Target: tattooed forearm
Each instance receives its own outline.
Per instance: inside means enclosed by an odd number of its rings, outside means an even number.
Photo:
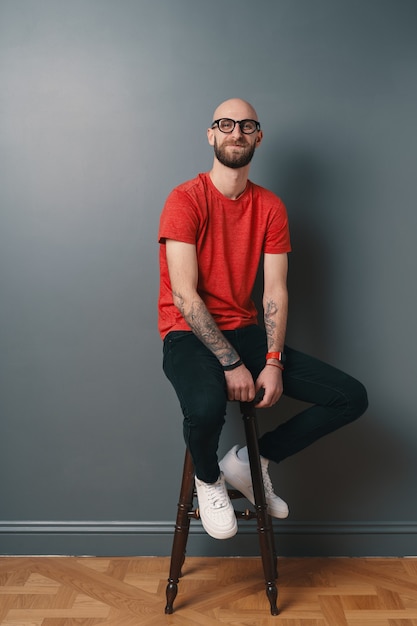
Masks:
[[[277,326],[276,322],[276,318],[278,311],[278,306],[273,300],[269,299],[265,304],[264,313],[264,322],[267,338],[268,348],[274,347],[274,343],[276,342],[276,330]]]
[[[193,302],[188,316],[184,317],[196,335],[215,355],[223,365],[228,365],[237,361],[239,356],[218,328],[203,302]]]
[[[179,293],[174,293],[174,302],[188,324],[194,333],[200,340],[218,359],[224,365],[229,365],[235,363],[240,357],[221,332],[204,304],[202,300],[194,300],[191,304],[190,309],[186,311],[185,300]]]

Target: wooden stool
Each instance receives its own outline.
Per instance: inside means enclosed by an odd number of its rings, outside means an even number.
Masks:
[[[276,584],[277,572],[277,558],[275,550],[271,515],[267,511],[258,444],[258,429],[255,409],[253,404],[241,402],[240,406],[244,423],[255,501],[255,511],[235,512],[237,519],[246,520],[257,519],[257,525],[267,596],[270,603],[271,615],[278,615],[277,601],[278,593]],[[167,603],[165,609],[166,614],[173,614],[173,604],[178,592],[178,584],[186,554],[186,548],[191,518],[199,519],[198,509],[193,510],[193,501],[195,496],[194,473],[194,468],[190,453],[187,448],[185,455],[183,474],[171,555],[170,569],[166,594]],[[233,499],[245,497],[237,490],[228,490],[229,497]]]

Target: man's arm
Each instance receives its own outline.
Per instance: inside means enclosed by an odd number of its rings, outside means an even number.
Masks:
[[[276,352],[283,351],[285,339],[288,310],[288,297],[287,284],[288,262],[287,254],[264,254],[264,292],[263,297],[264,321],[267,338],[267,344],[268,352]],[[269,407],[276,403],[282,395],[283,388],[282,381],[282,371],[278,366],[278,360],[268,360],[271,365],[266,365],[259,375],[255,385],[257,391],[262,387],[265,391],[263,399],[257,406],[262,407]]]
[[[267,337],[268,347],[268,352],[283,351],[285,340],[288,310],[288,297],[287,284],[288,262],[287,254],[264,254],[264,292],[263,296],[264,320]]]
[[[239,355],[217,326],[214,320],[197,291],[198,277],[198,266],[195,245],[168,239],[166,243],[167,261],[174,303],[194,333],[218,359],[222,366],[232,365],[240,359]],[[233,370],[225,372],[229,400],[237,400],[248,401],[252,400],[255,394],[255,389],[251,374],[243,364]]]

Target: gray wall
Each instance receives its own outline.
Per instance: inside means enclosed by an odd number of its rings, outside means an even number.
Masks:
[[[348,370],[366,384],[371,405],[365,417],[271,470],[278,490],[290,503],[291,517],[276,524],[279,554],[391,555],[416,554],[417,508],[415,485],[417,466],[415,284],[417,92],[416,0],[97,0],[0,0],[0,447],[0,549],[2,554],[169,554],[184,450],[179,405],[161,369],[161,343],[155,326],[158,285],[157,221],[165,198],[173,186],[211,167],[212,155],[204,134],[216,104],[232,95],[247,98],[257,107],[266,137],[255,158],[250,178],[280,194],[288,206],[294,251],[290,260],[291,303],[288,342]],[[233,541],[217,542],[193,524],[189,554],[257,554],[255,527],[247,525]],[[220,454],[244,435],[235,406],[228,413]],[[300,408],[284,399],[280,408],[260,415],[262,430]]]

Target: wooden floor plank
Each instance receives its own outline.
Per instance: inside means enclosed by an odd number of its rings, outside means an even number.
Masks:
[[[279,616],[271,616],[264,583],[261,560],[256,558],[217,558],[188,557],[185,562],[172,615],[164,615],[166,586],[169,568],[169,557],[102,558],[54,557],[0,558],[0,626],[149,626],[344,626],[417,626],[417,559],[355,559],[349,558],[279,559],[278,600]]]

